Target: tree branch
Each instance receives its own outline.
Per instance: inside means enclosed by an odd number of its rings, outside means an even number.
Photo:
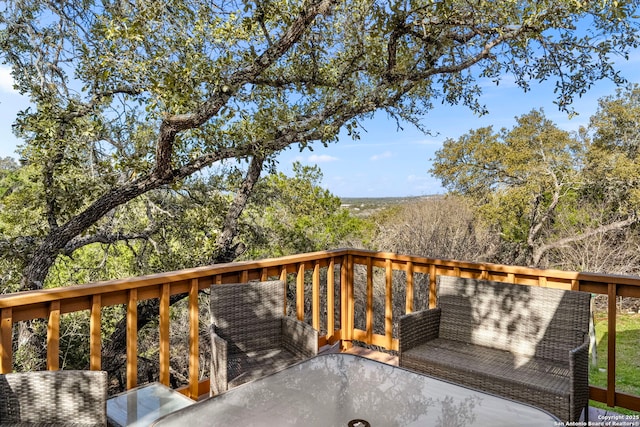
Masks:
[[[160,177],[170,173],[172,153],[175,137],[179,131],[195,128],[200,126],[218,113],[236,91],[240,87],[256,78],[287,52],[302,36],[314,21],[317,15],[326,13],[337,0],[321,0],[309,4],[302,10],[299,16],[288,28],[278,41],[272,44],[254,61],[246,67],[234,73],[225,83],[221,84],[208,100],[201,105],[194,113],[167,116],[162,122],[156,147],[156,164],[154,172]]]
[[[201,125],[218,113],[236,91],[245,84],[252,81],[284,55],[297,42],[313,23],[317,15],[327,13],[337,0],[320,0],[308,3],[303,9],[298,17],[287,29],[277,42],[272,44],[254,61],[243,69],[237,71],[218,88],[206,102],[193,113],[169,116],[163,121],[163,126],[176,132],[197,127]]]
[[[238,149],[228,148],[221,153],[212,153],[191,163],[190,167],[173,170],[172,162],[175,138],[178,132],[200,126],[216,114],[227,102],[238,88],[260,74],[286,53],[302,36],[314,21],[317,15],[327,13],[336,0],[319,0],[308,4],[302,10],[299,16],[287,29],[277,42],[270,46],[251,64],[233,74],[225,84],[221,85],[217,91],[193,113],[181,115],[167,116],[161,123],[156,145],[156,163],[150,174],[123,186],[112,189],[97,199],[85,210],[72,218],[65,224],[58,227],[55,233],[49,233],[34,253],[33,257],[25,268],[22,284],[22,289],[37,289],[42,287],[49,269],[56,257],[72,239],[80,234],[114,208],[127,202],[148,191],[173,182],[207,166],[218,160],[229,157],[237,157]]]
[[[138,233],[122,233],[118,232],[114,233],[97,233],[89,236],[77,237],[73,239],[62,249],[61,254],[69,256],[76,250],[93,243],[113,244],[119,241],[138,240],[148,240],[153,232],[153,229],[148,229]]]
[[[608,233],[614,231],[621,230],[639,221],[635,213],[623,220],[601,226],[581,234],[568,237],[540,246],[534,250],[533,257],[534,265],[538,265],[544,254],[551,250],[567,246],[569,244],[587,239],[599,234]]]
[[[561,185],[557,175],[551,167],[548,166],[547,175],[551,177],[553,182],[552,200],[545,210],[542,214],[541,218],[536,220],[536,216],[537,208],[534,208],[532,217],[531,226],[528,234],[527,241],[530,248],[534,248],[536,239],[537,239],[545,223],[549,221],[560,201]],[[548,165],[545,154],[543,149],[541,147],[540,152],[543,164]],[[539,262],[539,258],[535,263]]]

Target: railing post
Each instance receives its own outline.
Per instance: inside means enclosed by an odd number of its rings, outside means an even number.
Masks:
[[[126,342],[127,340],[126,351],[127,360],[126,369],[126,385],[127,389],[131,389],[137,386],[137,289],[130,289],[128,297],[126,319]]]
[[[326,301],[327,323],[327,335],[326,337],[329,344],[332,344],[331,340],[334,336],[335,332],[335,281],[334,273],[335,265],[335,259],[332,257],[329,262],[327,270],[327,296]]]
[[[102,302],[101,295],[92,295],[90,315],[90,370],[101,370],[101,354],[102,350],[101,333],[101,316]]]
[[[578,291],[580,290],[580,281],[575,279],[572,279],[571,282],[571,290]]]
[[[437,285],[436,268],[435,264],[430,264],[429,267],[429,308],[435,308],[437,303]]]
[[[617,289],[616,284],[609,283],[608,286],[608,310],[607,314],[608,324],[608,342],[607,365],[607,405],[611,407],[616,407],[616,331],[617,309],[616,305]]]
[[[389,350],[394,350],[393,345],[393,291],[393,278],[392,261],[388,257],[385,261],[385,333],[386,343],[385,347]]]
[[[320,328],[320,264],[317,260],[314,264],[312,282],[312,327],[317,330],[321,329]]]
[[[341,273],[341,349],[346,350],[352,347],[353,328],[351,319],[353,318],[353,298],[352,294],[353,286],[353,255],[347,255],[342,258]]]
[[[547,278],[544,276],[539,276],[538,281],[539,282],[538,285],[540,287],[548,287],[547,282]]]
[[[54,371],[59,369],[60,348],[59,344],[60,336],[60,300],[50,302],[47,330],[47,369]]]
[[[340,332],[339,330],[341,344],[340,345],[341,349],[347,349],[348,345],[346,341],[347,327],[347,318],[346,311],[347,307],[346,302],[347,285],[348,279],[347,265],[347,261],[348,257],[346,255],[341,258],[340,267],[340,296],[339,300],[340,320]]]
[[[198,298],[198,279],[191,279],[191,285],[189,289],[189,369],[189,394],[192,399],[197,399],[199,394],[198,390],[199,388],[199,321]]]
[[[298,263],[298,270],[296,280],[296,309],[297,319],[304,322],[304,285],[305,263]]]
[[[366,336],[367,344],[373,344],[373,303],[374,299],[373,290],[373,273],[372,258],[368,257],[366,261],[367,272],[366,273],[366,293],[367,297],[366,304]]]
[[[408,314],[413,312],[414,308],[414,273],[413,262],[409,261],[406,268],[406,296],[405,313]]]
[[[355,320],[355,286],[354,257],[350,255],[349,259],[348,268],[349,279],[347,296],[348,322],[348,338],[350,342],[350,346],[354,338],[354,332],[355,328],[354,324]]]
[[[170,382],[170,285],[167,283],[161,285],[160,303],[159,310],[159,381],[164,385],[168,386]]]
[[[284,266],[281,268],[280,275],[280,280],[284,283],[285,289],[284,293],[283,294],[284,298],[283,305],[283,315],[286,316],[288,315],[287,310],[288,301],[287,296],[287,290],[288,286],[287,281],[287,268],[288,267]]]
[[[13,368],[12,365],[12,331],[13,323],[12,308],[3,308],[0,312],[0,373],[4,374],[12,372]]]

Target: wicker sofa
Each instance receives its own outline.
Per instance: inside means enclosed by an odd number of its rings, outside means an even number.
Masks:
[[[400,366],[494,394],[530,404],[545,409],[564,421],[579,421],[582,411],[588,407],[588,333],[590,313],[590,293],[579,292],[470,279],[440,276],[438,280],[438,301],[437,308],[412,313],[400,318],[399,335],[399,360]],[[588,421],[588,410],[584,418]]]
[[[318,332],[309,325],[284,315],[285,284],[282,280],[275,281],[211,285],[211,338],[212,352],[210,393],[214,395],[225,391],[233,387],[275,372],[302,360],[315,356],[318,351]]]
[[[40,371],[0,375],[0,426],[47,426],[90,427],[107,426],[106,404],[107,398],[107,373],[103,371]]]

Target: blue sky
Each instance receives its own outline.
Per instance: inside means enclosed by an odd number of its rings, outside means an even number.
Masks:
[[[324,174],[323,185],[336,195],[342,197],[398,197],[436,194],[444,192],[438,180],[429,175],[430,161],[446,138],[457,138],[472,129],[492,125],[497,130],[503,127],[511,128],[515,123],[515,117],[527,113],[533,109],[543,108],[547,117],[555,122],[560,128],[571,131],[587,124],[590,116],[597,110],[597,102],[599,98],[615,93],[615,86],[606,80],[596,83],[586,95],[574,101],[574,109],[579,115],[570,119],[566,113],[559,111],[553,102],[554,98],[552,83],[534,85],[527,94],[507,80],[498,86],[488,83],[480,102],[489,108],[489,114],[478,118],[465,107],[440,105],[424,118],[423,125],[432,131],[433,136],[425,135],[409,125],[405,125],[402,131],[397,130],[395,121],[387,118],[385,113],[377,114],[374,119],[365,121],[360,140],[354,141],[345,134],[340,136],[340,141],[325,147],[318,143],[312,151],[293,148],[282,153],[279,158],[279,170],[291,175],[291,164],[296,161],[310,165],[317,164]],[[0,65],[0,157],[15,156],[14,151],[19,141],[11,134],[11,125],[18,111],[27,106],[26,99],[13,91],[8,68]],[[636,51],[628,61],[618,60],[618,66],[625,78],[633,83],[640,83],[640,51]]]

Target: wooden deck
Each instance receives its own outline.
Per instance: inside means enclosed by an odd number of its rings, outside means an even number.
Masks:
[[[212,283],[235,283],[274,278],[295,279],[296,293],[295,312],[297,318],[306,318],[308,310],[311,325],[317,330],[332,331],[322,340],[357,339],[376,349],[398,349],[398,341],[392,337],[395,318],[413,304],[415,275],[428,277],[428,301],[436,301],[437,280],[439,276],[479,278],[522,285],[578,290],[608,296],[607,312],[609,319],[615,319],[617,296],[640,298],[640,277],[534,269],[525,267],[435,259],[401,254],[345,248],[292,255],[284,257],[210,265],[137,277],[26,292],[0,294],[0,373],[12,372],[14,367],[13,328],[21,322],[43,318],[47,324],[46,349],[46,369],[58,371],[61,359],[61,314],[81,312],[88,315],[89,343],[89,368],[96,371],[103,368],[103,310],[107,307],[126,306],[127,333],[126,338],[126,387],[130,389],[139,386],[138,309],[147,300],[159,305],[159,337],[157,345],[159,381],[168,384],[171,376],[169,335],[170,327],[176,319],[170,315],[170,303],[173,296],[188,293],[188,350],[189,369],[183,390],[186,395],[196,397],[208,390],[208,384],[199,377],[202,372],[199,336],[203,326],[199,318],[200,304],[206,304],[206,299],[199,299],[199,292],[210,289]],[[379,268],[385,271],[385,289],[390,286],[393,292],[385,293],[387,297],[404,288],[404,298],[384,298],[384,304],[374,304],[376,299],[367,298],[364,307],[368,320],[364,330],[355,327],[356,300],[353,293],[356,270],[364,273],[359,282],[373,283]],[[616,333],[609,333],[604,347],[608,350],[607,386],[590,388],[591,396],[599,402],[616,401],[640,414],[640,396],[616,390]],[[384,332],[379,328],[374,331],[372,320],[384,317]],[[615,329],[615,322],[610,322],[609,329]],[[304,291],[309,284],[311,292]],[[327,298],[321,297],[326,290]]]
[[[395,366],[399,365],[398,357],[382,352],[371,350],[362,347],[354,346],[344,352],[346,353],[360,356]],[[600,421],[604,419],[604,416],[614,416],[619,415],[618,413],[593,407],[589,407],[589,421],[595,425]],[[341,352],[338,345],[326,346],[319,350],[319,354],[334,353]],[[580,421],[583,421],[582,417]]]

